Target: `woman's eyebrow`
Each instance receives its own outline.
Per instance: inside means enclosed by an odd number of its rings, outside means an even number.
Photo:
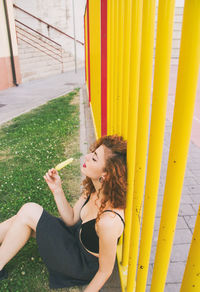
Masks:
[[[97,157],[98,159],[98,156],[96,152],[96,150],[94,153]]]

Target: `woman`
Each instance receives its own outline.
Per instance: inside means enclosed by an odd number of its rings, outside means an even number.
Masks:
[[[72,209],[69,203],[68,203],[62,189],[62,183],[57,171],[54,169],[49,170],[44,177],[53,195],[60,215],[62,219],[55,217],[46,212],[40,205],[33,203],[25,203],[16,215],[0,224],[0,279],[6,278],[7,274],[4,267],[8,262],[24,245],[31,236],[36,237],[37,242],[40,254],[48,269],[50,288],[60,288],[81,285],[88,285],[83,292],[92,292],[99,291],[110,276],[113,270],[116,254],[117,243],[124,229],[124,213],[126,197],[127,183],[126,150],[126,141],[121,137],[114,135],[102,137],[93,144],[90,149],[91,153],[86,155],[84,164],[81,170],[86,177],[83,183],[83,191],[81,196]]]

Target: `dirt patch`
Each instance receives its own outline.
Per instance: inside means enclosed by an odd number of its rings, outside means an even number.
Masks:
[[[80,93],[79,92],[75,95],[77,96],[74,96],[73,100],[69,103],[72,105],[78,105],[80,101]]]
[[[10,155],[10,151],[8,148],[7,150],[1,151],[0,152],[0,161],[8,160],[9,159],[13,157]]]
[[[14,123],[14,122],[15,121],[11,120],[7,122],[6,122],[1,125],[0,126],[0,130],[4,128],[8,127]]]

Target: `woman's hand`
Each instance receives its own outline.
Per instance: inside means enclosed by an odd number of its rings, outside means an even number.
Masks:
[[[53,194],[58,191],[62,190],[62,184],[59,174],[58,176],[58,172],[53,168],[49,170],[48,171],[44,176],[44,178],[49,187],[49,188]]]

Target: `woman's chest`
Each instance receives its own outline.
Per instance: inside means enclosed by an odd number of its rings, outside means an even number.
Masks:
[[[97,217],[99,209],[99,207],[97,203],[90,199],[85,206],[83,206],[82,210],[81,208],[80,216],[83,223],[93,219]]]

